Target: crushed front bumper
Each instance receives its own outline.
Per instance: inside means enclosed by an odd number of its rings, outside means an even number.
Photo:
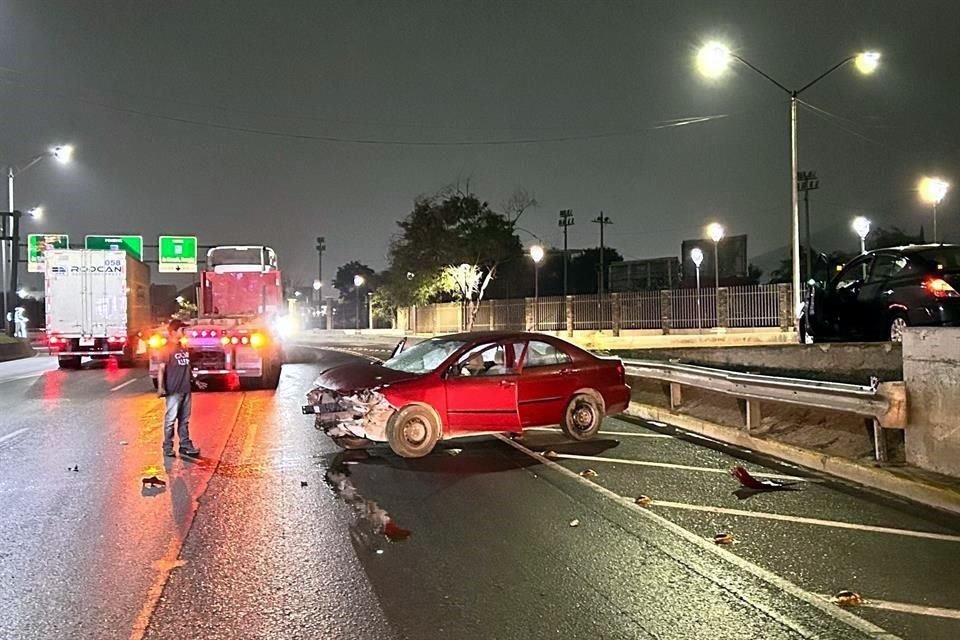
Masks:
[[[391,405],[382,394],[374,390],[364,390],[349,394],[345,394],[315,386],[307,395],[307,404],[302,406],[302,413],[315,416],[315,427],[334,439],[343,438],[359,438],[379,442],[387,441],[386,431],[389,420],[396,412],[396,408]]]

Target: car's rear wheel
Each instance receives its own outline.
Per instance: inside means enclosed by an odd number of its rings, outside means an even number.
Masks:
[[[415,405],[411,405],[400,410],[387,425],[387,437],[390,447],[397,455],[407,458],[417,458],[422,457],[430,453],[439,439],[441,434],[440,424],[434,413],[426,407]]]
[[[563,431],[569,438],[580,441],[588,440],[594,437],[599,431],[603,416],[602,408],[596,398],[588,394],[578,394],[571,400],[566,409],[563,422],[561,426]]]
[[[903,335],[905,330],[909,325],[905,314],[898,313],[890,318],[888,337],[891,342],[900,343],[903,339]]]

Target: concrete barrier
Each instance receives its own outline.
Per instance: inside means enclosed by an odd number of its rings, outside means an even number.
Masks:
[[[906,431],[906,453],[908,462],[921,468],[960,478],[960,328],[944,327],[940,328],[910,328],[905,332],[903,347],[903,368],[908,400],[908,427]]]
[[[35,352],[27,341],[18,339],[10,342],[0,342],[0,362],[24,358],[33,356]]]
[[[831,344],[732,345],[720,348],[702,347],[676,347],[616,350],[616,354],[624,358],[647,360],[666,360],[689,364],[746,372],[863,384],[869,384],[872,376],[882,381],[898,381],[903,379],[903,370],[901,345],[889,343],[835,343]]]

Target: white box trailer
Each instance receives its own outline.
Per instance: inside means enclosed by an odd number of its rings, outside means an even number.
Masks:
[[[138,355],[143,356],[146,351],[141,334],[150,328],[150,268],[121,251],[84,250],[54,250],[46,252],[45,290],[47,342],[51,352],[57,354],[61,368],[79,368],[82,356],[98,358],[116,357],[119,363],[129,365]]]

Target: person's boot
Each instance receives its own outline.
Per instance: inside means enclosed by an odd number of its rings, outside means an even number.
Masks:
[[[171,446],[170,448],[164,447],[163,451],[163,455],[166,457],[174,457],[175,455],[173,448]]]
[[[181,446],[179,452],[181,456],[192,457],[200,457],[200,449],[191,444],[187,447]]]

